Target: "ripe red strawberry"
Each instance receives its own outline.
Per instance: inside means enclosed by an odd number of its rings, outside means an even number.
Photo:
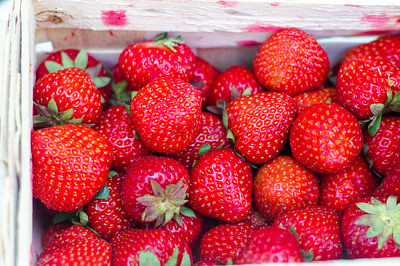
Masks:
[[[167,262],[174,263],[170,265],[179,265],[184,262],[187,263],[182,265],[192,265],[192,256],[190,248],[185,241],[172,233],[161,229],[132,229],[119,232],[111,239],[112,253],[112,265],[118,266],[121,265],[130,265],[134,266],[145,265],[157,265],[157,259],[161,265],[166,265]],[[171,262],[176,259],[175,263]]]
[[[358,200],[350,205],[342,219],[341,226],[343,243],[349,257],[352,258],[369,258],[396,257],[400,256],[400,250],[398,246],[400,242],[398,230],[400,225],[399,208],[396,197],[367,197]]]
[[[89,73],[99,92],[101,97],[101,102],[104,110],[108,106],[110,101],[112,92],[110,80],[112,80],[108,76],[106,70],[100,61],[99,61],[91,55],[87,54],[84,49],[80,50],[74,49],[65,49],[50,53],[47,58],[39,64],[36,74],[36,80],[38,80],[42,77],[48,74],[59,70],[68,68],[75,67],[82,69]]]
[[[243,221],[244,222],[246,222],[257,228],[260,228],[265,227],[271,225],[271,220],[270,220],[267,218],[260,212],[254,207],[252,206],[248,215]]]
[[[312,257],[312,260],[319,261],[340,259],[342,251],[340,223],[340,219],[335,211],[325,206],[311,206],[306,208],[294,210],[283,214],[274,221],[273,226],[282,227],[291,232],[297,235],[299,246],[306,252],[311,253]]]
[[[180,37],[168,37],[168,33],[163,33],[156,36],[154,40],[145,41],[132,44],[125,48],[120,55],[119,60],[119,66],[123,75],[131,88],[136,91],[139,90],[155,78],[164,75],[170,75],[185,82],[189,82],[192,78],[195,67],[195,56],[190,47],[183,43],[186,41]]]
[[[168,223],[173,218],[179,221],[181,210],[187,210],[182,205],[188,201],[186,199],[189,182],[189,174],[182,164],[170,158],[162,157],[147,156],[134,160],[131,165],[125,176],[122,187],[122,200],[125,209],[131,217],[140,222],[155,222],[155,226]]]
[[[204,108],[207,102],[212,85],[217,77],[221,73],[217,68],[201,57],[196,56],[196,62],[194,71],[193,76],[190,82],[193,86],[197,88],[201,96],[202,100],[202,107]]]
[[[31,146],[32,151],[33,177],[32,183],[33,187],[33,196],[40,199],[47,208],[60,211],[71,212],[76,210],[88,203],[105,184],[112,161],[111,149],[107,141],[96,131],[88,127],[81,125],[68,124],[38,130],[33,132]]]
[[[322,88],[315,90],[302,93],[301,93],[293,97],[295,104],[296,113],[297,115],[307,107],[318,103],[325,103],[327,102],[332,103],[336,103],[336,89],[332,88]]]
[[[260,228],[252,233],[243,249],[240,251],[239,256],[234,262],[234,264],[253,264],[276,263],[286,263],[303,262],[300,250],[300,247],[294,235],[287,230],[277,227],[271,227]]]
[[[204,148],[207,151],[216,149],[220,147],[228,146],[230,143],[227,138],[227,130],[224,125],[222,120],[217,116],[213,114],[205,112],[201,112],[201,121],[200,132],[190,144],[184,149],[179,153],[168,155],[172,158],[182,163],[189,172],[191,171],[195,163],[200,157]]]
[[[66,222],[62,222],[64,223],[54,223],[48,226],[42,236],[41,243],[42,243],[42,247],[45,248],[53,239],[55,237],[66,230],[68,228],[72,225]]]
[[[196,262],[194,266],[215,266],[216,264],[217,263],[213,260],[201,260],[197,262],[197,264]]]
[[[151,151],[147,149],[141,140],[135,137],[135,129],[132,123],[130,114],[128,112],[125,106],[121,105],[113,106],[104,111],[101,116],[99,123],[93,128],[101,134],[110,144],[112,151],[113,158],[112,165],[113,170],[125,172],[134,159],[139,157],[152,155]]]
[[[370,164],[379,174],[386,175],[393,170],[395,164],[400,158],[400,117],[392,116],[383,116],[380,124],[379,128],[374,136],[372,136],[367,129],[364,129],[364,152],[366,157]]]
[[[234,260],[238,254],[239,250],[244,247],[249,237],[256,229],[256,228],[251,225],[247,223],[240,222],[238,223],[222,224],[214,227],[210,230],[202,237],[200,247],[200,260],[217,260],[226,263],[231,259]]]
[[[322,103],[313,105],[305,109],[296,119],[293,124],[289,137],[291,149],[294,158],[312,171],[320,173],[333,173],[338,172],[349,166],[352,161],[360,154],[362,148],[363,142],[362,130],[358,121],[351,113],[339,105],[326,103]]]
[[[41,123],[37,126],[61,125],[60,124],[72,123],[95,124],[99,121],[102,109],[100,96],[99,92],[88,73],[81,69],[73,67],[57,71],[44,76],[36,82],[33,91],[33,101],[41,116],[35,116],[35,123]]]
[[[115,173],[108,178],[106,183],[109,193],[108,199],[94,199],[85,206],[85,211],[88,216],[88,225],[93,229],[104,239],[108,241],[111,239],[114,234],[122,230],[134,228],[136,223],[126,212],[123,206],[121,195],[122,184],[124,177],[121,173]]]
[[[322,174],[319,176],[320,180],[320,199],[319,201],[320,205],[327,206],[336,211],[341,218],[342,216],[350,204],[360,198],[371,196],[373,191],[375,190],[379,182],[377,178],[370,169],[362,156],[358,156],[349,166],[342,171],[332,174]]]
[[[194,210],[204,215],[227,222],[234,222],[242,220],[248,215],[251,207],[251,195],[253,179],[250,165],[236,154],[233,149],[227,148],[222,149],[218,149],[208,152],[201,156],[198,162],[190,174],[189,199],[189,203]]]
[[[231,101],[237,98],[245,92],[245,90],[249,89],[248,94],[256,94],[263,91],[262,87],[261,87],[252,71],[245,67],[240,65],[235,65],[230,67],[220,74],[216,79],[211,87],[209,96],[207,104],[211,106],[216,106],[218,100],[222,100],[229,103]]]
[[[292,157],[281,155],[260,167],[254,178],[253,193],[253,200],[258,210],[268,218],[272,220],[289,211],[315,205],[318,203],[319,192],[318,181],[314,174],[296,161]]]
[[[395,165],[393,169],[388,173],[382,181],[378,188],[374,191],[373,195],[376,196],[380,196],[384,197],[395,196],[399,198],[400,198],[400,159]]]
[[[171,77],[158,77],[139,91],[132,101],[130,106],[134,127],[145,145],[152,151],[166,153],[176,153],[181,151],[189,145],[197,135],[200,129],[201,117],[201,98],[199,92],[191,85],[175,78]]]
[[[265,163],[278,155],[282,150],[284,145],[287,141],[290,129],[294,119],[294,103],[292,98],[288,95],[284,93],[266,92],[253,95],[242,96],[228,104],[226,110],[228,117],[228,125],[234,136],[235,140],[235,146],[238,152],[246,158],[249,162],[257,164]]]
[[[255,57],[253,63],[254,72],[257,78],[262,85],[271,91],[285,92],[291,95],[295,95],[307,91],[321,87],[328,75],[329,69],[329,60],[327,54],[316,40],[310,35],[301,30],[293,28],[280,30],[271,36],[263,43]]]

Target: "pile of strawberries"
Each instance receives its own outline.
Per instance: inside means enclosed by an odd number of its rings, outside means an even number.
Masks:
[[[43,248],[36,265],[203,265],[293,262],[400,256],[400,205],[397,199],[400,195],[400,116],[400,36],[383,36],[374,41],[356,46],[347,52],[336,72],[331,70],[327,54],[313,37],[299,29],[290,28],[277,31],[262,44],[253,61],[252,70],[236,64],[222,71],[196,55],[180,36],[171,37],[164,33],[152,40],[131,44],[121,52],[118,65],[107,71],[101,63],[83,50],[69,49],[52,53],[37,68],[37,81],[33,89],[34,115],[34,130],[32,134],[33,196],[51,218],[42,240]]]

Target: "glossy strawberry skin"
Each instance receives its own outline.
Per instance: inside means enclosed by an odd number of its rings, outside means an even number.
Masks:
[[[244,219],[247,215],[251,206],[252,174],[250,165],[242,159],[230,148],[224,148],[208,152],[202,156],[190,174],[189,199],[189,205],[198,212],[204,215],[227,222],[235,222]]]
[[[363,137],[361,128],[357,119],[348,111],[339,105],[326,103],[309,106],[296,118],[291,129],[289,138],[291,150],[294,158],[299,162],[311,170],[318,173],[333,173],[341,171],[345,168],[360,154],[363,143]]]
[[[336,260],[341,258],[342,248],[341,239],[340,220],[336,212],[328,207],[322,206],[311,206],[303,209],[294,210],[284,214],[279,217],[274,221],[273,226],[282,227],[287,230],[291,230],[292,226],[297,235],[300,247],[306,252],[313,252],[313,260],[317,261],[330,260]]]
[[[199,93],[196,88],[189,84],[172,77],[161,77],[154,80],[138,92],[138,93],[133,99],[130,106],[134,127],[138,133],[146,147],[155,152],[169,153],[176,153],[181,151],[188,146],[198,133],[200,129],[201,117],[201,98]]]
[[[101,101],[99,92],[88,73],[81,69],[73,67],[75,68],[62,69],[44,76],[36,82],[33,91],[33,99],[34,103],[47,107],[50,100],[54,99],[59,112],[65,111],[72,108],[74,109],[72,117],[76,119],[82,118],[82,124],[95,124],[99,121],[102,109]]]
[[[313,105],[313,104],[330,102],[331,103],[336,103],[336,89],[332,88],[322,88],[315,90],[302,93],[301,93],[293,97],[293,99],[296,105],[295,104],[296,113],[297,115],[307,107]]]
[[[265,163],[278,155],[282,150],[284,145],[287,141],[290,129],[294,120],[294,103],[292,98],[288,95],[284,93],[264,92],[258,94],[240,97],[228,104],[226,109],[228,116],[228,125],[235,138],[235,146],[238,152],[246,158],[249,162],[257,164]]]
[[[261,46],[253,61],[253,68],[259,82],[270,91],[284,92],[293,95],[313,89],[319,88],[324,82],[328,75],[329,69],[329,60],[327,54],[312,36],[298,29],[291,28],[278,31],[269,37]]]
[[[216,79],[211,87],[210,92],[207,103],[211,106],[216,106],[218,100],[223,100],[229,103],[232,99],[232,87],[235,86],[240,95],[248,88],[250,88],[250,94],[256,94],[263,91],[262,87],[261,87],[252,71],[245,67],[240,65],[235,65],[230,67],[220,74]]]
[[[42,236],[42,247],[45,248],[52,240],[55,237],[66,230],[68,228],[72,225],[71,224],[64,222],[66,223],[57,223],[49,225],[46,229]]]
[[[272,220],[289,211],[318,204],[319,190],[318,181],[314,174],[291,157],[283,155],[281,155],[260,167],[254,178],[253,195],[253,200],[258,210],[268,218]]]
[[[31,146],[32,152],[33,174],[33,196],[40,199],[44,203],[47,208],[60,211],[72,212],[88,203],[105,184],[112,161],[111,149],[107,141],[96,131],[88,127],[81,125],[68,124],[38,130],[33,132]]]
[[[325,206],[329,207],[337,212],[340,218],[342,216],[350,204],[360,198],[371,196],[378,185],[379,181],[368,166],[363,157],[360,154],[345,170],[332,174],[323,174],[319,175],[320,183],[320,197],[319,204]]]
[[[248,216],[242,221],[248,223],[257,228],[260,228],[268,226],[272,224],[272,222],[271,220],[267,218],[253,206],[252,207],[248,215]]]
[[[385,177],[382,181],[378,188],[374,191],[373,195],[376,196],[386,197],[393,196],[400,198],[400,159],[395,165],[395,166]]]
[[[119,171],[126,172],[129,166],[135,158],[152,155],[152,151],[148,150],[141,140],[135,137],[135,129],[131,121],[131,117],[126,109],[124,105],[117,105],[109,108],[102,113],[99,123],[93,128],[101,134],[110,144],[112,151],[113,158],[112,165],[112,169]]]

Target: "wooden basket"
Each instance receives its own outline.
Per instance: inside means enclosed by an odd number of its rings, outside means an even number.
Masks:
[[[2,63],[10,59],[10,64],[2,64],[11,74],[4,79],[4,72],[0,72],[2,84],[7,84],[6,89],[1,91],[1,135],[0,142],[2,157],[0,164],[2,203],[0,209],[1,226],[0,245],[3,265],[28,265],[34,262],[41,250],[40,239],[43,229],[39,213],[32,207],[30,137],[32,126],[32,89],[34,84],[35,68],[47,51],[56,50],[63,48],[83,48],[103,62],[105,66],[109,67],[115,64],[122,49],[133,42],[150,39],[160,32],[169,32],[182,35],[197,54],[203,57],[222,70],[233,64],[250,65],[259,45],[271,34],[281,28],[294,27],[302,29],[316,37],[327,51],[332,65],[336,64],[347,49],[359,43],[369,41],[381,34],[400,32],[400,0],[325,0],[278,0],[272,1],[250,0],[227,1],[205,0],[151,0],[143,1],[121,0],[106,1],[84,0],[65,1],[49,0],[15,0],[6,42],[0,52]],[[353,260],[350,264],[400,263],[400,258],[383,260]],[[341,264],[350,262],[342,260],[329,262],[324,264]],[[4,33],[4,25],[0,30]]]

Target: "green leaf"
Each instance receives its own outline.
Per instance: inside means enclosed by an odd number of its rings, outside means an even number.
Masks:
[[[400,224],[398,224],[394,226],[393,231],[393,239],[397,246],[398,245],[399,247],[400,243]]]
[[[65,221],[70,220],[74,217],[75,217],[76,213],[74,212],[63,212],[61,211],[56,214],[53,219],[53,223],[60,223]]]
[[[109,189],[106,183],[98,192],[95,196],[94,199],[108,199],[109,197]]]
[[[382,233],[385,227],[384,223],[380,220],[376,220],[368,230],[366,234],[367,239],[368,238],[372,238],[377,236]]]
[[[131,95],[131,99],[133,99],[138,93],[138,91],[132,91]]]
[[[137,139],[141,139],[140,136],[136,130],[134,132],[134,138]]]
[[[223,109],[222,114],[223,125],[224,125],[226,129],[229,129],[228,120],[228,115],[226,109]]]
[[[99,76],[101,72],[102,66],[102,64],[100,63],[95,66],[85,69],[85,70],[91,77],[93,79]]]
[[[381,122],[382,117],[382,113],[381,113],[374,117],[374,118],[370,124],[368,126],[368,131],[369,133],[372,137],[375,136],[375,135],[379,129]]]
[[[84,226],[88,223],[89,219],[88,215],[83,211],[80,211],[79,214],[79,219],[80,225]]]
[[[301,251],[301,255],[305,263],[306,262],[310,262],[314,260],[314,255],[312,251],[308,251],[308,252],[302,249]]]
[[[188,217],[195,218],[196,216],[193,210],[189,208],[185,207],[182,206],[180,209],[180,213],[185,216]]]
[[[130,105],[126,104],[124,104],[124,106],[130,116],[131,116],[131,109]]]
[[[227,265],[233,265],[233,261],[232,258],[229,258],[226,264]]]
[[[107,77],[96,77],[92,79],[97,88],[101,88],[107,85],[111,80],[111,78]]]
[[[61,113],[60,112],[59,118],[63,121],[69,121],[71,119],[74,112],[74,110],[75,109],[71,108],[67,110]]]
[[[117,173],[114,171],[109,171],[108,177],[110,178],[116,175]]]
[[[47,109],[51,116],[56,117],[58,114],[58,108],[56,103],[54,99],[53,98],[49,100],[48,104]]]
[[[374,223],[373,219],[373,215],[369,214],[366,214],[362,216],[361,217],[353,223],[356,225],[363,226],[372,226],[373,222]]]
[[[187,251],[185,251],[182,258],[180,266],[191,266],[191,262],[189,254],[188,255]]]
[[[388,198],[386,203],[388,212],[392,212],[396,207],[397,203],[397,197],[395,196],[389,196],[389,198]]]
[[[385,106],[384,104],[379,103],[377,104],[371,104],[370,107],[371,112],[375,115],[377,115],[381,113],[382,113],[383,110]]]
[[[171,221],[175,214],[174,215],[174,210],[167,210],[165,214],[165,219],[162,220],[165,220],[161,223],[164,225],[165,225],[170,221]]]
[[[64,52],[61,52],[62,64],[64,68],[70,68],[74,67],[74,63],[72,59]]]
[[[52,61],[45,61],[45,66],[48,72],[51,73],[64,69],[64,67],[60,64],[56,62]]]
[[[231,139],[234,143],[235,141],[235,137],[233,133],[230,129],[228,129],[227,134],[227,139]]]
[[[81,49],[75,59],[75,64],[74,62],[75,67],[77,67],[84,70],[87,68],[88,60],[88,55],[85,50],[86,49]]]
[[[233,85],[232,87],[231,85],[231,95],[230,100],[232,101],[240,97],[241,95],[237,88],[235,88],[237,87]]]
[[[157,256],[150,251],[141,251],[139,254],[139,266],[150,266],[148,265],[156,266],[160,266],[160,261],[159,261]]]
[[[243,92],[241,96],[246,96],[251,95],[251,88],[246,88]]]
[[[178,247],[175,247],[173,255],[171,256],[165,265],[166,266],[176,266],[177,264],[178,256],[179,252]]]
[[[367,213],[373,214],[377,214],[379,210],[378,209],[377,207],[371,204],[363,202],[358,202],[360,203],[356,203],[356,206],[363,211]]]
[[[173,219],[174,219],[179,226],[183,226],[182,222],[182,218],[181,215],[174,215]]]
[[[199,151],[199,153],[200,157],[204,155],[206,153],[210,151],[211,151],[211,147],[209,143],[206,143],[202,145]]]

